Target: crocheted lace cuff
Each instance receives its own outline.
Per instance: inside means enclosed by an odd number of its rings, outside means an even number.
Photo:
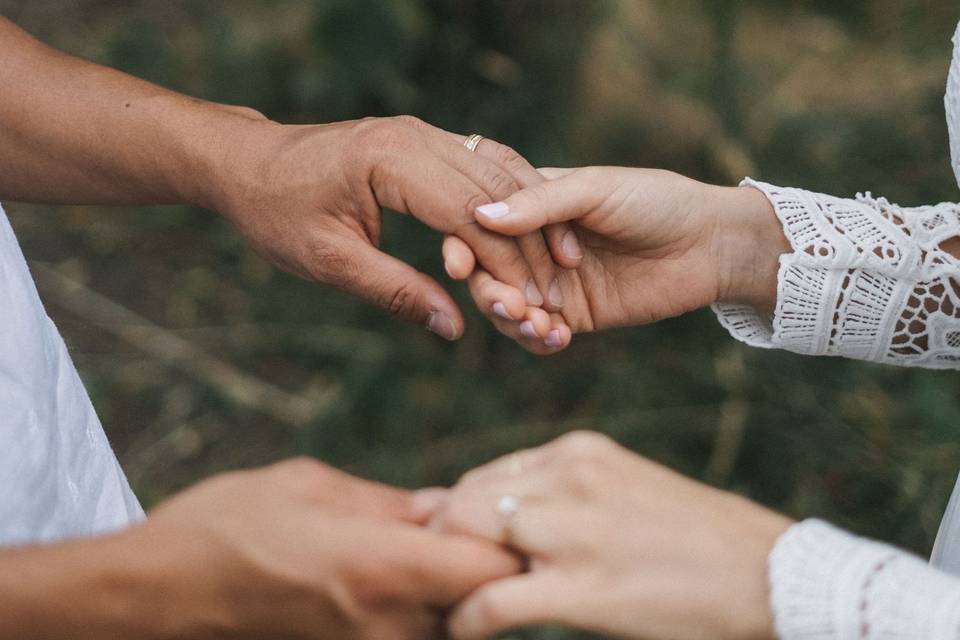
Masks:
[[[752,346],[784,349],[802,354],[840,356],[899,365],[935,368],[960,368],[960,261],[939,247],[943,241],[960,234],[960,206],[950,203],[906,209],[862,193],[852,200],[791,188],[783,188],[747,179],[742,184],[762,191],[772,203],[794,252],[780,258],[776,311],[773,318],[763,317],[749,306],[716,303],[713,307],[722,325],[736,338]]]
[[[958,640],[960,636],[960,580],[931,568],[918,558],[889,546],[856,537],[819,520],[807,520],[792,527],[779,539],[770,556],[771,603],[778,637],[787,640],[865,640],[870,638]]]

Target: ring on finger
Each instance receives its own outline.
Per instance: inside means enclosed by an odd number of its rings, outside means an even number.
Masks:
[[[475,152],[481,141],[484,140],[484,136],[477,134],[472,134],[466,138],[463,144],[470,152]]]

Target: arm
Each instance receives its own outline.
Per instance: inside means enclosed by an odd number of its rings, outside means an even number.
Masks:
[[[744,183],[764,193],[773,205],[792,250],[780,258],[774,315],[766,317],[748,306],[720,302],[714,307],[723,324],[734,336],[753,346],[782,348],[810,355],[837,355],[883,363],[934,368],[960,368],[960,296],[957,288],[960,264],[954,254],[960,230],[960,206],[950,203],[908,209],[868,195],[848,200],[796,189],[783,188],[748,180]]]
[[[738,338],[755,346],[783,348],[812,355],[837,355],[894,364],[939,368],[960,366],[960,262],[956,257],[960,243],[960,206],[948,203],[909,209],[867,196],[847,200],[795,189],[780,188],[749,180],[735,188],[707,185],[670,172],[610,167],[589,168],[547,171],[551,181],[513,194],[493,210],[503,213],[491,217],[488,207],[478,208],[477,219],[485,227],[506,234],[522,234],[549,222],[574,221],[584,230],[580,234],[585,254],[579,268],[564,280],[564,319],[574,332],[649,323],[713,304],[723,324]],[[471,290],[481,309],[487,308],[494,298],[492,277],[480,271],[471,278]],[[503,332],[516,338],[516,327],[494,318]]]
[[[456,235],[469,245],[480,263],[527,296],[510,302],[515,317],[530,315],[544,333],[551,322],[547,313],[563,301],[548,294],[556,274],[551,252],[562,265],[576,264],[537,234],[515,240],[499,237],[473,224],[472,211],[479,204],[504,197],[518,188],[518,179],[537,172],[508,147],[486,140],[475,154],[463,147],[463,138],[409,117],[372,119],[313,126],[282,126],[251,110],[210,103],[180,95],[110,69],[64,55],[41,44],[7,20],[0,18],[0,177],[0,199],[61,203],[142,204],[192,203],[217,211],[235,224],[259,253],[289,272],[346,290],[453,340],[461,335],[464,321],[455,302],[436,281],[378,250],[382,207],[412,214],[435,230]]]
[[[430,504],[416,503],[408,493],[356,479],[309,460],[295,460],[260,470],[227,474],[198,485],[157,508],[146,523],[110,537],[0,551],[0,640],[36,640],[59,637],[86,640],[208,638],[301,640],[311,638],[416,640],[431,636],[439,625],[439,611],[450,607],[484,582],[517,571],[517,559],[488,543],[429,532],[418,524],[430,513]]]
[[[468,533],[511,545],[532,560],[530,573],[487,584],[460,606],[451,619],[451,629],[456,640],[477,640],[513,627],[555,622],[627,639],[699,639],[866,640],[870,638],[960,640],[960,580],[933,569],[911,555],[885,545],[861,539],[814,520],[797,524],[741,497],[704,486],[630,452],[598,434],[577,433],[535,450],[521,452],[470,473],[455,487],[434,522],[448,531]],[[513,516],[498,516],[496,506],[504,495],[516,497]]]

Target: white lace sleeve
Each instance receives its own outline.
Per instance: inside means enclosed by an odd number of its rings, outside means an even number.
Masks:
[[[907,209],[868,194],[845,199],[793,188],[783,188],[747,179],[743,184],[761,190],[772,202],[794,252],[780,258],[777,303],[773,318],[763,317],[750,307],[725,304],[713,305],[721,323],[734,337],[752,346],[784,349],[808,355],[833,355],[898,365],[937,368],[960,368],[960,261],[939,247],[944,240],[960,234],[960,205],[949,203]]]
[[[778,637],[787,640],[960,640],[960,580],[930,567],[918,558],[889,546],[853,536],[821,521],[809,520],[793,526],[780,538],[770,556],[771,600]]]

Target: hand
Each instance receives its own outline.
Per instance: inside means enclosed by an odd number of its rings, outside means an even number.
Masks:
[[[279,464],[262,470],[227,474],[198,485],[157,508],[146,523],[109,540],[109,554],[123,579],[114,579],[115,591],[99,600],[103,611],[130,615],[122,621],[124,637],[157,638],[232,638],[418,640],[436,637],[440,613],[486,582],[518,571],[516,558],[487,542],[428,531],[416,523],[429,517],[430,506],[414,500],[412,494],[353,478],[305,458]],[[69,637],[113,637],[116,626],[98,630],[88,619],[85,631]]]
[[[571,268],[579,263],[562,254],[557,230],[535,230],[514,240],[485,230],[473,220],[476,206],[507,197],[519,188],[515,175],[536,172],[525,160],[504,146],[486,140],[476,154],[463,147],[463,137],[437,129],[411,117],[360,120],[319,126],[283,126],[267,121],[254,121],[234,132],[208,204],[234,222],[256,250],[283,268],[299,276],[329,284],[377,304],[405,318],[425,325],[447,339],[454,340],[463,332],[463,318],[454,301],[436,281],[378,249],[381,226],[381,206],[412,214],[432,228],[462,239],[486,271],[524,294],[513,308],[518,317],[527,317],[527,306],[554,311],[564,304],[557,283],[556,263]],[[541,327],[547,323],[546,311],[533,315]]]
[[[557,623],[623,638],[650,640],[773,638],[767,581],[767,558],[776,539],[789,527],[790,521],[740,497],[696,483],[626,450],[599,434],[574,433],[542,448],[512,455],[467,474],[454,489],[432,525],[442,531],[474,535],[512,547],[529,558],[530,572],[489,583],[470,596],[452,615],[449,629],[455,640],[478,640],[512,628],[533,624]],[[518,508],[509,520],[497,514],[496,507],[503,496],[514,496]]]
[[[542,171],[551,180],[515,193],[503,202],[478,208],[477,219],[485,228],[508,235],[527,233],[546,224],[572,220],[585,254],[578,269],[561,273],[559,280],[565,303],[558,316],[574,333],[611,327],[652,323],[720,301],[739,302],[771,312],[775,301],[778,256],[790,249],[767,197],[752,188],[726,188],[704,184],[667,171],[605,167],[589,168]],[[517,294],[490,274],[478,269],[470,277],[471,292],[480,309],[491,310],[498,297]],[[544,342],[520,335],[518,326],[488,313],[499,329],[535,352],[544,352]],[[447,253],[458,257],[468,249],[457,241],[448,241]],[[564,347],[569,340],[554,340],[553,350]]]

